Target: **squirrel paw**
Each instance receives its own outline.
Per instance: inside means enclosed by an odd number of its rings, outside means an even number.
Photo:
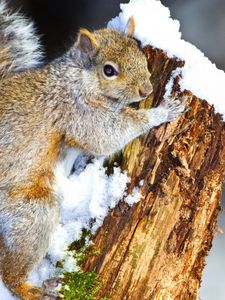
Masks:
[[[184,97],[180,98],[176,98],[178,99],[170,98],[162,101],[159,107],[160,108],[167,112],[166,121],[164,122],[169,122],[174,120],[175,119],[182,113],[184,113],[189,110],[189,108],[182,105],[187,99],[187,97]]]
[[[61,282],[59,278],[53,278],[44,281],[42,287],[42,296],[41,300],[59,300],[60,298],[60,297],[59,293],[62,286]]]

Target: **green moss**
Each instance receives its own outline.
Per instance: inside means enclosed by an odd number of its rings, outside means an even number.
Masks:
[[[102,286],[101,282],[97,273],[93,272],[86,272],[79,271],[75,272],[69,273],[64,273],[63,283],[63,287],[62,288],[61,293],[64,297],[65,300],[108,300],[105,298],[99,298],[98,299],[97,294],[100,290]]]
[[[118,290],[120,287],[120,279],[117,279],[115,286],[115,290]]]
[[[132,253],[132,256],[131,265],[133,269],[136,269],[137,263],[140,258],[140,257],[144,251],[146,247],[146,243],[142,243],[144,244],[138,245],[136,246]]]
[[[82,267],[89,257],[98,255],[102,253],[102,251],[101,249],[97,249],[92,245],[88,246],[85,246],[81,248],[77,251],[74,251],[73,257],[75,258],[77,266]]]
[[[101,298],[97,297],[98,292],[101,290],[102,286],[99,276],[96,272],[86,272],[82,271],[82,266],[90,256],[97,255],[101,253],[101,249],[97,249],[92,245],[90,245],[91,235],[91,231],[83,230],[81,236],[79,240],[73,242],[68,249],[68,255],[73,256],[76,261],[76,271],[72,272],[63,272],[63,267],[64,261],[58,262],[57,265],[61,270],[61,275],[63,275],[62,282],[62,288],[60,292],[64,298],[64,300],[109,300],[106,298]]]
[[[86,247],[87,240],[90,240],[92,236],[92,234],[90,230],[84,229],[82,231],[81,237],[79,238],[80,239],[75,241],[70,245],[68,250],[70,251],[74,250],[75,251],[79,251],[83,248]]]
[[[79,240],[75,241],[69,246],[68,250],[69,252],[73,252],[73,257],[75,258],[77,266],[82,267],[85,262],[89,257],[101,254],[102,252],[102,250],[101,249],[97,249],[93,246],[95,245],[90,245],[90,241],[92,236],[91,232],[85,229],[83,229],[82,232],[82,234]]]

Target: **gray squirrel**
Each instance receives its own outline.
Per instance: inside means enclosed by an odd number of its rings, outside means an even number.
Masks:
[[[111,29],[102,29],[92,32],[85,29],[80,29],[76,42],[65,54],[46,65],[42,64],[42,54],[38,38],[31,22],[18,13],[10,13],[4,1],[0,0],[0,124],[0,229],[0,273],[3,281],[13,294],[24,300],[57,299],[57,295],[46,292],[56,285],[50,281],[45,283],[43,289],[33,286],[27,282],[28,275],[41,260],[48,250],[52,235],[59,221],[59,201],[55,171],[57,164],[63,161],[71,148],[88,154],[108,156],[121,149],[135,138],[147,132],[154,127],[173,120],[186,110],[181,100],[165,100],[156,108],[135,110],[128,105],[143,100],[151,94],[152,86],[145,56],[133,36],[134,28],[134,21],[131,17],[123,34]]]

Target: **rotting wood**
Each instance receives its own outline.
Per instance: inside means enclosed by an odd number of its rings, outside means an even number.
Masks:
[[[140,188],[143,197],[140,202],[131,207],[121,201],[109,214],[93,239],[96,248],[101,250],[99,255],[88,258],[84,266],[85,271],[96,270],[100,275],[104,285],[100,294],[114,300],[124,299],[135,300],[155,299],[167,300],[198,299],[199,288],[206,257],[211,246],[218,212],[220,208],[221,190],[225,172],[225,126],[219,114],[215,114],[213,107],[193,95],[187,90],[182,95],[188,95],[188,104],[192,109],[170,124],[163,125],[129,144],[123,151],[120,158],[120,166],[127,171],[132,178],[128,188],[129,192],[143,180],[144,184]],[[153,97],[140,105],[147,108],[152,103],[156,106],[164,96],[165,86],[171,76],[171,72],[185,63],[175,58],[168,58],[163,51],[147,46],[145,50],[152,76],[151,80],[154,87]],[[179,77],[176,77],[173,89],[173,96],[179,94]]]

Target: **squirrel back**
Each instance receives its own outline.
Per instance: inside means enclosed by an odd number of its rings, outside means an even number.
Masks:
[[[5,0],[0,0],[0,77],[6,77],[12,73],[19,72],[36,67],[42,64],[42,55],[41,48],[38,37],[36,33],[32,22],[17,12],[13,13],[10,10],[7,6]]]

